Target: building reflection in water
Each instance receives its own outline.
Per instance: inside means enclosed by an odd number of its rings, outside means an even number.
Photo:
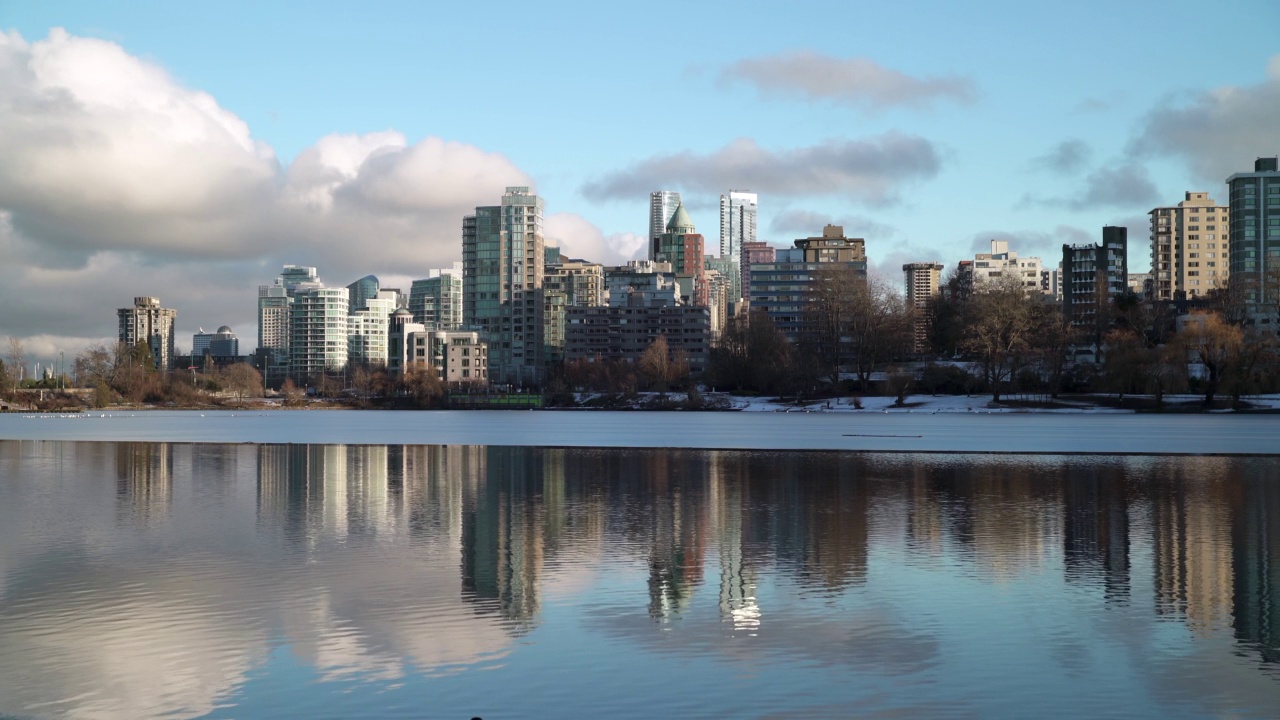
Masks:
[[[168,443],[137,443],[119,443],[115,453],[118,505],[123,522],[130,522],[139,518],[144,525],[163,518],[169,513],[172,497],[174,446]]]
[[[1065,458],[1005,459],[890,458],[857,454],[548,449],[453,446],[262,446],[259,450],[259,515],[263,527],[277,527],[290,542],[312,542],[321,535],[403,534],[430,552],[457,552],[462,599],[479,615],[497,617],[510,632],[524,633],[538,625],[545,574],[552,568],[610,551],[610,561],[629,555],[647,568],[645,613],[661,624],[687,614],[713,571],[714,587],[704,589],[732,631],[757,632],[768,619],[757,592],[764,575],[787,579],[799,588],[838,594],[870,582],[874,544],[901,546],[910,562],[946,557],[946,567],[969,567],[974,577],[992,583],[1009,583],[1029,573],[1061,572],[1066,584],[1095,589],[1105,603],[1133,604],[1134,572],[1151,572],[1155,613],[1184,623],[1198,636],[1230,631],[1269,662],[1277,659],[1280,583],[1273,571],[1280,551],[1280,490],[1254,477],[1264,466],[1226,458],[1179,458],[1160,461],[1105,461]],[[118,463],[122,496],[152,512],[168,498],[166,446],[138,445],[122,449]],[[1136,570],[1133,551],[1139,544],[1148,551]]]

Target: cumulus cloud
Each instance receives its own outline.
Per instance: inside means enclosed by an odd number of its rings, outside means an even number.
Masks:
[[[1150,207],[1158,201],[1160,196],[1146,168],[1137,162],[1118,162],[1094,170],[1085,177],[1083,185],[1070,195],[1044,198],[1030,195],[1023,196],[1020,206],[1039,207],[1058,207],[1076,211],[1104,208],[1121,208]]]
[[[1221,183],[1232,173],[1252,170],[1252,162],[1256,157],[1276,154],[1280,149],[1275,120],[1280,116],[1280,54],[1270,58],[1262,83],[1245,86],[1226,86],[1165,99],[1148,113],[1137,136],[1130,145],[1130,151],[1141,157],[1173,155],[1185,161],[1197,179],[1206,182]]]
[[[0,303],[8,309],[0,334],[27,338],[33,352],[67,351],[114,335],[114,308],[129,305],[135,295],[153,295],[179,311],[179,347],[198,326],[232,325],[246,349],[255,343],[255,285],[270,282],[284,263],[316,265],[327,283],[344,285],[365,274],[387,271],[421,278],[432,268],[451,265],[460,255],[461,218],[479,205],[497,203],[506,185],[534,185],[530,177],[501,154],[431,136],[413,143],[396,130],[325,136],[284,166],[269,146],[254,137],[248,125],[206,93],[187,88],[158,65],[132,55],[115,42],[75,36],[56,28],[44,39],[30,42],[14,31],[0,34],[0,189]],[[607,241],[625,251],[625,237]]]
[[[1034,159],[1032,164],[1038,169],[1046,169],[1059,174],[1073,174],[1083,169],[1088,163],[1091,153],[1091,147],[1081,139],[1071,138],[1058,143],[1047,153]]]
[[[572,213],[558,213],[547,216],[545,220],[544,235],[548,241],[557,243],[564,256],[588,260],[606,265],[621,265],[632,259],[639,259],[645,253],[646,241],[644,236],[628,232],[605,235],[599,228],[580,216]]]
[[[720,81],[725,84],[739,82],[753,86],[764,96],[792,97],[810,101],[829,101],[865,110],[880,110],[893,107],[925,108],[944,100],[969,105],[977,96],[973,82],[967,78],[953,75],[919,78],[883,66],[867,58],[838,58],[807,51],[800,51],[740,60],[724,68],[720,74]]]
[[[843,226],[848,237],[885,238],[894,236],[897,231],[893,226],[878,222],[865,216],[857,215],[843,215],[839,217],[823,213],[800,209],[790,209],[776,215],[770,223],[770,229],[774,234],[783,235],[790,234],[796,237],[808,237],[820,234],[824,226],[829,224]]]
[[[722,192],[731,187],[745,187],[775,196],[822,195],[840,196],[852,201],[881,206],[896,203],[901,186],[935,177],[942,166],[938,151],[930,141],[918,136],[892,132],[862,140],[830,140],[813,146],[777,151],[765,149],[749,138],[741,138],[708,155],[689,152],[654,157],[585,185],[582,191],[588,199],[601,200],[639,197],[660,186],[710,194]]]

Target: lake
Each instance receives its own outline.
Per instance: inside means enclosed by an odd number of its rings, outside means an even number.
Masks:
[[[266,437],[344,437],[356,425],[361,444],[0,440],[0,717],[394,718],[653,717],[1280,717],[1280,467],[1274,458],[816,452],[379,443],[382,415],[335,412],[276,416]],[[642,419],[636,445],[682,431],[687,442],[731,435],[737,413],[629,414]],[[512,433],[516,415],[585,424],[562,444],[594,443],[613,413],[399,413],[412,426],[424,417],[490,418],[488,433]],[[0,432],[37,425],[56,436],[115,421],[8,418]],[[167,439],[193,430],[199,417],[146,414]],[[776,431],[786,439],[841,429],[809,417]],[[201,438],[214,441],[244,430],[229,416]],[[682,429],[685,422],[710,424],[704,437]],[[121,417],[113,433],[140,428]]]
[[[215,411],[100,411],[79,415],[0,414],[0,439],[124,440],[128,441],[362,444],[474,444],[491,446],[696,448],[703,449],[836,450],[912,452],[980,452],[1130,454],[1280,454],[1280,414],[1168,414],[916,412],[817,413],[576,411],[273,411],[253,412]]]

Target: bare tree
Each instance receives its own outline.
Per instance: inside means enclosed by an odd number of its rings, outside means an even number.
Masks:
[[[655,390],[665,393],[673,383],[685,378],[689,373],[689,366],[686,355],[680,350],[672,351],[664,335],[659,335],[640,357],[638,363],[638,368],[646,383]]]
[[[1239,354],[1244,341],[1244,334],[1240,327],[1228,323],[1220,313],[1200,311],[1192,313],[1184,329],[1178,336],[1178,343],[1184,350],[1189,358],[1204,367],[1204,404],[1206,408],[1211,407],[1215,397],[1235,358]]]
[[[242,401],[246,396],[261,397],[263,390],[262,377],[260,373],[250,365],[246,363],[234,363],[223,370],[221,374],[224,382],[228,388],[235,392],[238,401]]]
[[[1006,276],[986,284],[975,293],[967,305],[966,320],[967,336],[961,343],[962,348],[976,357],[994,401],[998,402],[1005,386],[1031,360],[1039,324],[1045,317],[1039,308],[1040,302],[1027,296],[1018,277]]]

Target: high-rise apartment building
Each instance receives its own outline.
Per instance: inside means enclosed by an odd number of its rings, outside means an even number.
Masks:
[[[928,332],[932,319],[929,314],[930,310],[930,300],[939,293],[942,264],[934,262],[917,262],[903,265],[906,301],[917,310],[913,326],[913,350],[919,354],[928,350]]]
[[[649,254],[648,259],[652,260],[656,251],[656,239],[665,232],[668,224],[677,209],[681,204],[681,197],[679,192],[669,191],[655,191],[650,194],[649,230],[647,240]]]
[[[1128,292],[1127,253],[1127,228],[1120,226],[1107,226],[1102,229],[1103,241],[1099,244],[1063,245],[1063,308],[1065,317],[1074,327],[1083,332],[1085,340],[1097,346],[1111,324],[1113,307],[1116,299]]]
[[[463,219],[463,324],[482,333],[482,340],[488,343],[490,376],[497,382],[516,383],[537,383],[543,372],[543,292],[544,270],[543,200],[524,186],[507,187],[499,206],[476,207],[476,213]]]
[[[270,386],[276,386],[288,376],[290,367],[291,307],[298,287],[320,286],[316,268],[308,266],[284,265],[280,275],[269,285],[258,286],[258,348],[255,363],[263,373],[265,382]]]
[[[388,344],[390,316],[396,309],[396,299],[388,294],[382,297],[371,297],[364,301],[362,307],[350,312],[348,317],[347,342],[348,364],[355,366],[383,367],[387,365],[389,354]]]
[[[296,288],[290,310],[290,374],[301,381],[308,382],[327,372],[341,372],[348,364],[348,329],[349,291],[345,288],[326,288],[318,284],[305,283]]]
[[[1276,313],[1280,310],[1280,172],[1276,157],[1256,159],[1253,173],[1235,173],[1228,178],[1230,223],[1229,238],[1229,266],[1232,291],[1244,301],[1248,320],[1254,324],[1274,327],[1280,320]]]
[[[547,362],[554,366],[564,360],[565,335],[568,309],[576,307],[597,307],[605,304],[604,267],[598,264],[562,256],[558,247],[548,246],[546,252],[544,287],[544,355]]]
[[[734,263],[738,271],[731,276],[731,293],[735,299],[743,297],[741,274],[743,261],[742,253],[745,243],[757,242],[758,195],[748,191],[732,190],[727,194],[720,196],[720,256]]]
[[[1150,211],[1150,249],[1154,296],[1155,300],[1195,299],[1217,288],[1225,288],[1229,277],[1229,208],[1216,203],[1206,192],[1185,192],[1185,200],[1172,207],[1159,207]]]
[[[411,285],[408,306],[416,322],[421,323],[429,329],[449,331],[458,329],[462,326],[463,290],[463,271],[459,263],[453,268],[437,270],[432,270],[428,278],[413,281]]]
[[[741,267],[741,277],[742,297],[749,302],[750,294],[750,269],[753,264],[772,263],[776,256],[776,248],[764,241],[752,241],[743,244],[741,256],[742,260]]]
[[[119,330],[118,335],[119,342],[132,348],[140,342],[145,342],[150,349],[157,370],[167,371],[173,368],[176,310],[160,307],[159,298],[140,296],[134,298],[133,307],[117,309]]]
[[[349,309],[353,312],[365,307],[367,301],[376,297],[380,289],[380,281],[375,275],[368,275],[347,286],[349,297]]]

